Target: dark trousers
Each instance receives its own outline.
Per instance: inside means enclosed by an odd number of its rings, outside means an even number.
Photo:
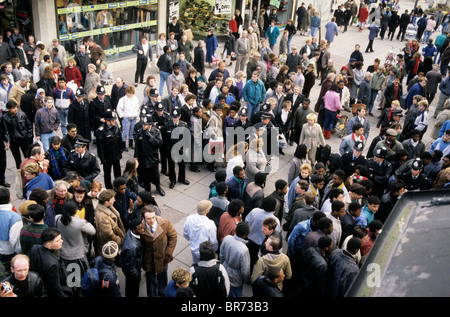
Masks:
[[[256,263],[258,259],[258,253],[261,246],[252,241],[253,240],[248,240],[247,246],[249,250],[250,260],[250,269],[251,273],[253,272],[253,268]]]
[[[382,27],[380,33],[380,37],[383,41],[387,28],[386,27]]]
[[[139,293],[141,278],[141,276],[137,277],[125,274],[125,297],[134,298],[135,298],[139,297]]]
[[[10,141],[10,148],[16,164],[16,168],[19,169],[22,161],[22,160],[20,152],[21,150],[24,157],[25,158],[26,158],[26,154],[31,143],[29,142],[25,139],[15,139]]]
[[[152,166],[154,167],[142,168],[141,172],[142,172],[144,187],[145,191],[151,192],[151,183],[153,183],[156,187],[156,188],[160,187],[160,176],[159,171],[157,166]]]
[[[112,189],[113,187],[111,179],[111,171],[113,168],[114,174],[114,178],[116,178],[121,176],[121,171],[120,160],[119,160],[112,162],[106,161],[103,163],[104,179],[106,189]]]
[[[0,146],[0,184],[2,184],[6,182],[5,174],[6,170],[7,161],[6,156],[6,152],[3,146]]]
[[[177,179],[176,174],[175,167],[175,163],[170,155],[169,154],[167,158],[168,160],[168,166],[169,178],[170,182],[171,182],[175,183]],[[178,165],[178,181],[184,181],[185,179],[185,161],[181,161],[177,163]]]
[[[373,44],[374,40],[369,40],[368,46],[367,47],[365,51],[366,53],[370,51],[371,52],[375,51],[373,49]]]
[[[161,172],[167,172],[168,170],[167,165],[168,167],[168,157],[166,151],[164,149],[160,149],[160,154],[161,168]]]
[[[407,26],[400,26],[400,28],[399,32],[397,36],[397,40],[399,40],[401,37],[401,41],[405,40],[404,39],[405,34]]]
[[[388,39],[393,40],[393,38],[395,34],[396,28],[389,28],[388,37]]]
[[[150,297],[157,297],[159,296],[164,297],[166,288],[168,283],[167,269],[167,265],[162,273],[145,272],[146,280],[147,296]]]
[[[137,58],[136,65],[135,79],[135,83],[142,82],[144,82],[144,76],[146,68],[148,64],[148,60],[146,59]]]

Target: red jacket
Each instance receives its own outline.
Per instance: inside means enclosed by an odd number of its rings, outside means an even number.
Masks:
[[[232,33],[236,33],[238,32],[238,28],[237,21],[235,20],[230,20],[229,23],[229,27]]]
[[[362,22],[366,22],[369,16],[369,11],[364,6],[359,12],[359,14],[358,21]]]

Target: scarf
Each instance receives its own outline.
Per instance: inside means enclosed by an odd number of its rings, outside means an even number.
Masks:
[[[61,146],[57,152],[52,148],[51,147],[49,151],[50,157],[50,164],[52,168],[52,173],[54,177],[54,178],[58,178],[62,176],[62,175],[58,167],[57,156],[58,156],[57,153],[59,153],[59,157],[63,166],[65,165],[66,161],[66,157],[64,151],[62,147]]]
[[[53,209],[56,215],[61,214],[62,214],[64,202],[64,196],[63,198],[57,197],[55,194],[55,197],[53,201]]]
[[[419,58],[415,58],[416,62],[415,62],[413,74],[416,75],[418,71],[419,65],[421,61]]]
[[[355,136],[355,133],[352,133],[352,139],[355,143],[356,142],[358,141]],[[365,140],[364,136],[362,134],[359,139],[359,141],[364,142]]]

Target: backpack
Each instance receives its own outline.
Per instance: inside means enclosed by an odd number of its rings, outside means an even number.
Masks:
[[[109,281],[105,280],[110,270],[104,269],[98,270],[96,267],[88,269],[84,274],[81,283],[81,290],[84,297],[95,297],[99,296],[102,291],[109,288]],[[99,273],[107,273],[100,282]]]
[[[224,276],[220,270],[220,264],[218,261],[217,264],[211,267],[206,267],[198,266],[198,264],[193,265],[194,271],[190,285],[194,291],[197,297],[225,297],[227,296]]]

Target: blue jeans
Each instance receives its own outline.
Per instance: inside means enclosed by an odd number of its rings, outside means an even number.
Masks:
[[[376,98],[378,93],[378,90],[376,90],[372,89],[371,91],[370,102],[369,100],[368,111],[369,109],[368,113],[372,113],[372,111],[374,104]]]
[[[291,51],[291,43],[293,36],[289,36],[288,39],[287,45],[287,49],[288,55]]]
[[[317,34],[319,30],[319,27],[311,27],[311,37],[316,37]]]
[[[60,118],[62,135],[64,136],[67,134],[67,130],[66,128],[68,121],[68,109],[61,109],[57,108],[57,110],[59,117]]]
[[[441,58],[441,50],[442,46],[439,45],[438,47],[436,44],[436,47],[437,51],[435,56],[434,57],[434,62],[435,64],[437,60],[437,64],[440,64]],[[438,57],[439,55],[439,59]]]
[[[167,266],[166,266],[163,271],[164,272],[159,273],[147,272],[145,273],[146,279],[146,284],[147,296],[150,297],[154,297],[163,296],[165,295],[165,291],[168,283]]]
[[[260,106],[258,105],[254,105],[249,102],[247,102],[248,118],[248,120],[250,120],[252,116],[253,115],[257,113],[260,109]]]
[[[327,109],[325,109],[325,115],[323,125],[323,129],[325,130],[332,131],[333,127],[334,127],[334,123],[336,116],[337,112],[334,112]]]
[[[136,118],[130,118],[124,117],[122,121],[122,141],[125,142],[127,141],[127,137],[128,138],[131,140],[133,140],[133,133],[134,127],[136,123]]]
[[[40,139],[43,145],[44,150],[46,153],[49,149],[50,145],[50,140],[54,135],[55,137],[55,132],[51,132],[51,133],[42,134],[40,135]]]
[[[431,35],[432,31],[426,31],[425,30],[424,35],[423,41],[426,43],[428,43],[428,41]]]
[[[242,297],[243,290],[243,286],[239,286],[241,287],[230,287],[229,297]]]
[[[447,28],[449,23],[448,22],[444,22],[442,25],[442,34],[444,34],[444,32],[445,32]]]
[[[164,83],[168,81],[167,80],[170,75],[170,73],[164,71],[160,71],[160,81],[159,92],[162,98],[163,95]],[[170,91],[168,91],[168,94],[170,94]]]

